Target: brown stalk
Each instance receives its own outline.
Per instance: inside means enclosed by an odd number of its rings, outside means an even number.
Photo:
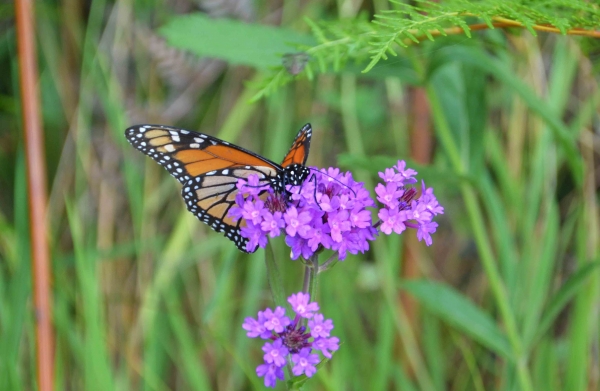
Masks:
[[[498,16],[492,24],[493,28],[507,28],[511,27],[522,28],[526,28],[523,24],[517,21],[499,17]],[[586,30],[578,28],[574,28],[566,31],[566,35],[585,36],[595,38],[600,38],[600,31],[592,30]],[[464,28],[455,26],[439,31],[438,30],[430,31],[432,37],[448,35],[464,34]],[[531,26],[534,30],[552,33],[563,34],[558,28],[545,24],[539,24]],[[470,31],[474,31],[490,29],[489,25],[485,23],[480,23],[467,26]],[[422,34],[415,37],[418,41],[422,41],[428,39],[428,35]],[[404,44],[409,45],[417,43],[411,39],[407,38],[403,40]]]
[[[20,69],[20,84],[28,179],[32,269],[35,318],[36,322],[37,376],[38,390],[43,391],[51,391],[53,387],[53,337],[51,321],[50,262],[46,225],[46,205],[47,205],[44,146],[41,122],[38,83],[38,73],[36,60],[33,4],[32,0],[15,0],[15,5],[18,45],[18,54]]]

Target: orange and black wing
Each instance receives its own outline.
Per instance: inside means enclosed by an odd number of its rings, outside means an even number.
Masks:
[[[247,251],[245,247],[247,240],[240,235],[240,230],[244,225],[243,220],[233,221],[228,214],[235,201],[238,190],[236,184],[239,178],[247,178],[254,173],[258,176],[260,185],[269,185],[276,179],[281,167],[265,158],[239,147],[209,135],[161,125],[137,125],[126,130],[125,136],[133,146],[156,161],[183,184],[182,195],[189,211],[217,232],[223,232],[226,237],[233,241],[240,250]]]
[[[310,124],[305,124],[298,133],[289,151],[284,158],[281,164],[282,167],[286,167],[292,164],[298,164],[305,165],[306,161],[308,157],[309,150],[312,133],[312,129]]]
[[[209,135],[162,125],[137,125],[127,129],[124,134],[128,140],[136,149],[149,156],[167,169],[167,171],[183,184],[191,179],[211,172],[249,166],[254,167],[261,167],[270,172],[276,172],[282,168],[275,163],[257,154]]]

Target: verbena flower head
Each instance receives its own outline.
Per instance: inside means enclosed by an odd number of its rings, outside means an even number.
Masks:
[[[253,251],[258,247],[266,247],[268,237],[274,237],[284,234],[286,243],[291,249],[291,258],[296,259],[301,256],[307,259],[322,249],[336,250],[339,260],[344,260],[348,253],[355,254],[369,250],[369,241],[374,240],[379,231],[388,235],[392,233],[400,234],[408,228],[416,229],[418,239],[425,241],[428,246],[432,244],[431,234],[436,231],[437,223],[432,221],[434,216],[444,212],[433,193],[433,188],[426,188],[423,181],[420,193],[413,185],[417,183],[415,170],[407,168],[405,161],[399,161],[396,165],[378,174],[384,183],[378,184],[375,189],[377,199],[383,206],[378,212],[379,221],[373,224],[370,208],[375,207],[375,203],[362,182],[355,182],[350,172],[342,173],[338,168],[321,169],[311,168],[313,174],[300,186],[287,186],[288,194],[278,194],[269,186],[259,186],[258,176],[250,176],[247,181],[240,178],[236,186],[241,190],[236,199],[236,206],[232,207],[229,215],[234,219],[245,219],[245,225],[241,230],[241,235],[248,239],[246,250]]]
[[[249,239],[245,249],[253,252],[257,246],[266,247],[267,236],[274,237],[285,233],[285,242],[291,249],[291,259],[296,259],[300,256],[308,258],[321,249],[331,249],[337,252],[340,260],[344,260],[348,252],[355,254],[369,249],[368,241],[374,239],[377,232],[372,225],[371,211],[366,209],[375,205],[363,183],[354,181],[350,173],[340,173],[339,169],[318,170],[313,168],[313,175],[300,186],[288,186],[289,199],[285,199],[286,195],[276,193],[269,187],[257,187],[258,179],[251,175],[247,181],[239,179],[237,186],[245,196],[238,194],[235,205],[229,215],[234,219],[244,218],[246,225],[241,231],[242,236]],[[258,198],[266,189],[267,194]]]
[[[400,160],[393,168],[389,168],[378,174],[384,181],[386,185],[379,183],[375,189],[378,201],[384,205],[378,212],[380,231],[388,235],[393,232],[399,234],[408,228],[417,229],[417,237],[419,241],[424,240],[428,246],[432,244],[431,234],[435,232],[438,224],[432,221],[435,215],[444,214],[444,208],[440,206],[431,188],[426,188],[423,180],[419,197],[416,188],[409,186],[418,182],[414,176],[418,173],[411,169],[406,169],[406,163]]]
[[[293,365],[292,371],[295,376],[305,375],[311,378],[316,372],[316,366],[321,360],[319,353],[328,358],[332,358],[332,352],[339,349],[339,338],[330,336],[333,327],[333,322],[317,312],[320,308],[316,302],[310,302],[310,295],[300,292],[289,297],[288,300],[295,314],[293,321],[285,315],[286,310],[278,306],[274,311],[270,309],[258,312],[257,318],[247,317],[242,326],[247,332],[247,336],[251,338],[259,337],[268,341],[262,347],[264,363],[255,368],[257,375],[264,378],[264,384],[268,387],[275,387],[277,380],[284,380],[283,368],[290,359]],[[302,325],[303,318],[309,318],[308,327]]]

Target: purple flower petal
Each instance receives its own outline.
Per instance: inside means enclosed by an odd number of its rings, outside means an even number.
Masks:
[[[320,338],[315,340],[312,345],[313,349],[321,351],[325,357],[329,358],[333,357],[332,356],[331,352],[339,350],[339,338],[335,337],[329,338]]]
[[[425,188],[425,184],[423,180],[422,185],[422,194],[419,200],[422,204],[426,205],[427,210],[431,212],[433,215],[442,214],[444,213],[444,207],[440,206],[437,199],[433,193],[433,188]]]
[[[310,328],[312,337],[317,338],[322,338],[329,337],[330,331],[334,328],[333,323],[331,319],[324,320],[324,316],[321,314],[315,314],[312,320],[308,320],[308,327]]]
[[[336,242],[340,242],[343,240],[342,233],[351,229],[351,223],[349,220],[349,212],[344,210],[332,215],[330,214],[328,218],[328,222],[331,229],[331,235],[332,239]]]
[[[311,214],[307,211],[303,211],[299,213],[295,206],[293,206],[288,209],[284,215],[284,217],[286,224],[286,231],[288,235],[294,237],[297,233],[304,238],[311,229],[308,224],[311,220]]]
[[[377,196],[378,201],[392,209],[396,208],[399,202],[398,200],[401,196],[404,190],[398,190],[398,187],[396,183],[389,183],[386,185],[378,184],[375,189]]]
[[[394,209],[392,210],[385,208],[379,211],[378,216],[383,222],[380,227],[380,229],[384,234],[391,235],[392,231],[398,234],[402,233],[406,229],[406,225],[403,223],[406,219],[406,212],[404,211],[400,212]]]
[[[378,173],[379,177],[383,179],[385,181],[383,182],[391,183],[402,182],[403,178],[404,177],[400,174],[395,172],[396,171],[392,168],[386,168],[384,172],[380,172]]]
[[[281,339],[278,339],[271,343],[266,342],[262,349],[265,353],[263,357],[266,364],[274,364],[279,367],[283,367],[286,363],[286,356],[288,355],[289,351],[287,347],[283,346],[283,343]]]
[[[308,240],[302,238],[298,236],[295,237],[287,236],[285,238],[285,243],[291,248],[291,252],[290,259],[295,260],[301,256],[306,259],[310,258],[314,252],[308,245]]]
[[[256,250],[257,246],[259,246],[262,248],[266,247],[267,241],[267,237],[257,224],[256,226],[249,221],[246,226],[242,228],[240,232],[242,237],[249,239],[246,245],[246,251],[252,252]]]
[[[247,332],[247,336],[251,338],[255,338],[260,336],[262,339],[267,338],[272,334],[264,325],[264,321],[265,321],[263,312],[259,310],[259,320],[253,319],[255,318],[249,317],[245,318],[244,322],[242,326]]]
[[[433,216],[429,210],[427,209],[427,205],[417,201],[413,201],[411,206],[411,210],[409,212],[409,218],[416,220],[420,224],[424,224],[430,222]]]
[[[285,380],[283,369],[273,364],[262,364],[256,368],[256,372],[259,377],[264,377],[264,384],[266,387],[270,387],[274,388],[276,384],[277,379],[281,380]]]
[[[430,235],[430,234],[435,232],[438,225],[436,222],[426,222],[428,223],[421,224],[418,229],[417,232],[417,237],[419,241],[424,240],[425,240],[426,245],[429,246],[432,244],[432,239]]]
[[[292,307],[292,308],[300,317],[307,318],[312,318],[314,314],[312,313],[319,310],[318,303],[315,302],[309,303],[310,295],[300,292],[301,293],[294,294],[289,297],[288,301]]]
[[[243,204],[242,216],[244,219],[256,225],[261,223],[262,219],[262,212],[264,208],[264,202],[259,199],[255,201],[249,199]]]
[[[285,315],[285,309],[281,307],[277,307],[275,311],[272,311],[269,307],[264,312],[265,320],[264,325],[267,330],[271,330],[277,333],[283,332],[285,327],[291,323],[290,319]]]
[[[399,172],[403,179],[403,185],[415,183],[417,182],[416,178],[413,178],[417,173],[418,172],[412,169],[405,169],[406,165],[406,162],[402,160],[399,160],[394,168]]]
[[[275,237],[280,235],[281,229],[285,226],[285,222],[282,217],[282,213],[277,211],[273,214],[266,210],[263,210],[263,221],[261,224],[261,231],[268,233],[270,237]]]
[[[295,365],[293,366],[292,371],[295,376],[299,376],[304,374],[308,377],[312,377],[316,373],[316,369],[315,365],[319,363],[319,356],[316,354],[310,354],[311,348],[304,348],[298,353],[292,355],[292,361]]]

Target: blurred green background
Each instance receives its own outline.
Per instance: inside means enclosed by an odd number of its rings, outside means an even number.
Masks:
[[[243,319],[272,304],[267,283],[263,250],[247,256],[187,212],[179,193],[181,188],[162,168],[130,147],[123,136],[124,128],[139,123],[166,124],[211,134],[280,161],[301,125],[310,121],[314,130],[309,165],[348,169],[372,188],[381,169],[403,159],[416,168],[446,209],[431,247],[416,241],[415,232],[378,239],[366,255],[351,256],[320,277],[317,298],[326,317],[333,318],[342,347],[306,386],[306,390],[598,390],[600,380],[599,345],[600,272],[599,183],[600,161],[598,43],[592,39],[514,29],[494,29],[442,37],[410,46],[363,74],[369,58],[360,53],[319,68],[318,55],[311,56],[308,70],[295,79],[281,67],[281,55],[317,45],[309,24],[329,21],[353,41],[375,13],[398,6],[382,1],[180,0],[36,1],[36,26],[47,165],[57,390],[243,390],[264,388],[254,369],[262,360],[261,342],[248,339],[241,327]],[[0,158],[0,390],[36,390],[34,315],[32,310],[27,196],[13,5],[7,2],[0,6]],[[273,243],[288,294],[301,290],[303,267],[291,261],[280,237]],[[328,52],[335,59],[337,45]]]

